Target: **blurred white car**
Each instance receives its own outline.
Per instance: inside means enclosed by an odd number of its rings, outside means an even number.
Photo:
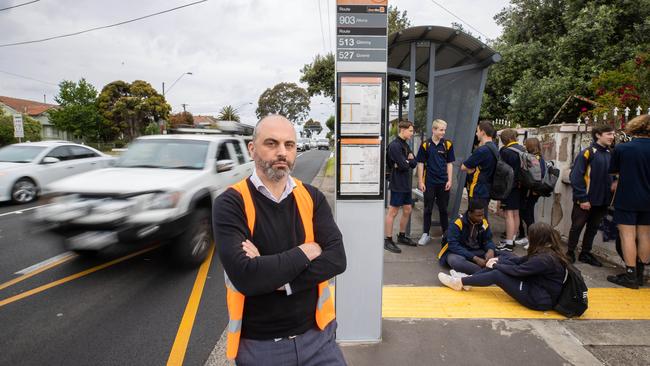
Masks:
[[[13,201],[17,203],[27,203],[36,199],[44,186],[62,178],[96,169],[109,167],[115,158],[89,147],[64,141],[43,141],[38,142],[13,144],[0,149],[0,201]]]
[[[296,146],[298,151],[303,151],[310,150],[309,138],[298,138]]]
[[[113,246],[139,247],[157,240],[169,245],[171,259],[184,266],[198,266],[205,258],[212,244],[211,210],[214,199],[231,185],[251,175],[254,163],[249,156],[245,144],[249,137],[225,134],[217,135],[161,135],[140,137],[131,143],[112,168],[97,170],[65,179],[48,186],[48,195],[52,203],[36,210],[35,220],[50,227],[53,232],[62,236],[67,249],[82,254],[95,253]]]
[[[318,138],[317,142],[317,146],[319,150],[324,149],[324,150],[328,150],[329,148],[329,139],[325,138]]]

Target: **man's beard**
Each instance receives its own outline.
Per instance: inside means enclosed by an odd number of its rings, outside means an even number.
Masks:
[[[269,179],[277,182],[287,176],[292,172],[294,164],[289,162],[284,158],[268,161],[262,160],[261,158],[255,157],[255,161],[258,168],[262,170],[264,175]],[[279,162],[285,162],[287,165],[287,167],[279,168],[274,168],[273,165]]]

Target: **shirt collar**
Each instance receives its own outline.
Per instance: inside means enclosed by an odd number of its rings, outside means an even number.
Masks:
[[[288,177],[286,186],[282,194],[279,199],[276,199],[270,191],[265,185],[257,173],[255,168],[250,178],[250,179],[256,189],[266,197],[273,201],[277,203],[281,202],[288,197],[296,186],[295,182],[291,176]]]
[[[518,143],[517,141],[513,141],[509,143],[505,146],[508,147],[509,147]]]

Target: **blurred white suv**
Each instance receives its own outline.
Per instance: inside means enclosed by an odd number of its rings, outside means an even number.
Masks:
[[[212,245],[211,210],[214,199],[231,185],[249,176],[253,169],[253,163],[248,154],[245,137],[231,135],[158,135],[139,138],[132,142],[113,167],[82,174],[59,181],[46,188],[52,204],[39,209],[35,214],[36,220],[47,225],[54,232],[62,236],[67,249],[82,254],[94,254],[112,246],[140,246],[157,241],[168,244],[172,260],[179,264],[192,267],[199,265],[203,261]]]
[[[43,141],[38,142],[13,144],[0,149],[0,201],[12,201],[16,203],[27,203],[36,199],[44,186],[60,179],[92,170],[109,167],[115,158],[89,147],[65,141]]]

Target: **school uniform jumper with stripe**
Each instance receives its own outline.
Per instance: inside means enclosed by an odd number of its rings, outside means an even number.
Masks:
[[[609,173],[609,169],[611,157],[610,149],[593,142],[589,148],[583,149],[576,158],[570,174],[570,179],[573,190],[573,196],[574,204],[571,217],[572,221],[568,242],[568,251],[575,251],[581,233],[586,223],[586,228],[582,242],[582,252],[587,254],[591,251],[595,235],[611,201],[611,193],[612,177]],[[584,202],[588,202],[592,205],[590,210],[583,210],[579,204]]]
[[[447,164],[455,162],[455,155],[452,141],[442,138],[436,145],[430,137],[429,139],[421,144],[416,157],[417,162],[424,164],[423,175],[425,187],[424,198],[423,223],[423,233],[429,234],[430,230],[434,202],[438,207],[440,224],[443,234],[448,230],[448,206],[450,191],[444,189],[448,180]]]

